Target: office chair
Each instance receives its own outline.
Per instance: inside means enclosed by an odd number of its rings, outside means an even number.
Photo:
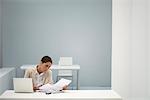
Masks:
[[[72,90],[73,88],[73,71],[72,70],[60,69],[62,70],[58,70],[58,73],[56,81],[57,79],[57,81],[61,78],[71,78],[72,82]],[[57,65],[62,66],[70,66],[71,68],[72,62],[72,57],[60,57],[59,64]]]

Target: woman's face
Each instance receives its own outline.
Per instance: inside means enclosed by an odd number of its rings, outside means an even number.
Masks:
[[[44,72],[48,70],[51,66],[52,65],[51,62],[42,63],[41,61],[40,68],[40,72]]]

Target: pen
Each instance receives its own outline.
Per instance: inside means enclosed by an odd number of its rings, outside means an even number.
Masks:
[[[45,94],[48,95],[52,93],[50,92],[48,93]]]

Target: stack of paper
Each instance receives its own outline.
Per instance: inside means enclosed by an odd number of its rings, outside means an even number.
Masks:
[[[67,86],[71,83],[71,80],[65,79],[64,78],[60,79],[57,83],[53,84],[46,84],[40,87],[39,86],[40,91],[48,93],[56,93],[61,91],[59,90],[62,90],[64,86],[68,85]]]

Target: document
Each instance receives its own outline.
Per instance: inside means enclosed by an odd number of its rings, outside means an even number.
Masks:
[[[65,79],[64,78],[60,79],[57,83],[53,84],[46,84],[40,87],[39,88],[41,92],[52,93],[56,93],[60,92],[63,88],[65,86],[70,84],[71,82],[71,80]]]
[[[56,84],[55,82],[54,86],[58,86],[63,87],[70,84],[71,82],[71,80],[65,79],[64,78],[60,79]]]

